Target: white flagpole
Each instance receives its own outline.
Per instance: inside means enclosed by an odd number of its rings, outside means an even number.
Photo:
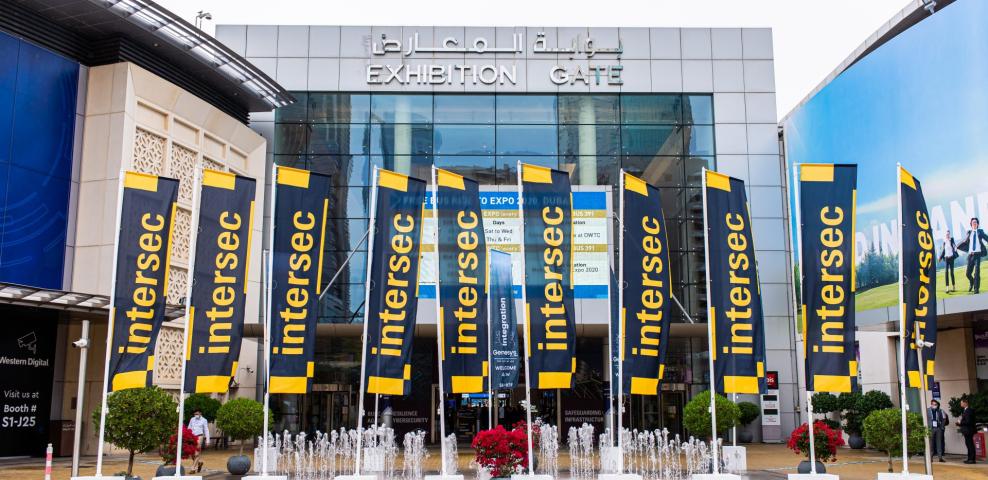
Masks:
[[[531,413],[533,406],[531,400],[530,350],[530,321],[528,309],[526,288],[527,282],[527,274],[525,260],[525,223],[523,206],[522,183],[522,163],[518,160],[517,165],[518,195],[518,205],[520,228],[519,242],[521,259],[522,299],[522,304],[524,323],[525,372],[526,414],[528,445],[528,459],[529,475],[534,475],[533,454],[533,440],[532,417]]]
[[[623,456],[622,452],[623,446],[622,438],[623,426],[623,366],[625,347],[624,349],[625,337],[624,324],[622,320],[624,304],[623,284],[624,280],[624,249],[625,191],[625,171],[621,169],[619,175],[619,213],[620,217],[619,226],[619,257],[617,289],[618,297],[618,358],[617,413],[617,425],[616,430],[618,451],[617,458],[618,474],[623,474]],[[607,309],[611,315],[612,309]],[[608,322],[610,329],[612,322]]]
[[[487,300],[487,313],[488,347],[487,352],[488,368],[487,372],[488,376],[488,391],[489,395],[488,416],[489,417],[488,428],[493,429],[493,423],[495,399],[493,385],[493,372],[492,337],[493,333],[492,322],[492,313],[493,305],[490,286],[491,276],[491,248],[487,247],[487,253],[486,284],[485,284]]]
[[[437,354],[439,381],[439,413],[441,457],[440,462],[440,475],[444,477],[446,473],[446,442],[445,415],[445,397],[443,365],[444,349],[444,338],[442,311],[441,307],[439,243],[437,170],[434,164],[431,169],[432,193],[432,213],[434,224],[434,251],[436,278],[436,291],[435,308],[437,329]]]
[[[194,211],[190,236],[190,245],[189,256],[190,260],[185,303],[185,319],[183,335],[183,343],[180,382],[178,417],[178,430],[176,440],[176,463],[174,477],[182,476],[181,471],[183,438],[184,416],[185,385],[187,369],[190,335],[189,329],[191,322],[190,315],[192,295],[194,284],[196,245],[198,234],[199,221],[201,214],[201,195],[203,172],[200,163],[194,174],[194,196],[193,203]]]
[[[261,476],[268,476],[269,440],[268,436],[269,430],[270,376],[271,334],[271,309],[272,303],[274,247],[276,222],[275,222],[278,178],[280,167],[274,165],[272,179],[272,188],[269,206],[269,217],[268,248],[266,254],[265,283],[264,336],[263,340],[264,350],[264,392],[263,415],[263,432],[262,465]]]
[[[791,186],[794,192],[795,209],[793,213],[796,227],[795,235],[796,245],[792,253],[795,255],[794,264],[799,266],[800,286],[804,285],[805,275],[802,263],[802,245],[801,200],[800,178],[801,164],[796,163],[793,167]],[[812,393],[809,389],[809,378],[810,374],[806,360],[808,353],[808,345],[804,343],[804,376],[806,395],[806,412],[808,429],[809,451],[811,474],[817,474],[816,466],[814,420],[812,410]],[[795,282],[793,282],[793,300],[795,321],[799,322]]]
[[[371,314],[369,310],[369,305],[375,231],[378,187],[378,166],[373,168],[369,226],[370,230],[368,245],[367,270],[366,275],[363,330],[361,360],[361,367],[358,398],[357,433],[357,450],[355,460],[355,475],[360,476],[362,449],[364,402],[366,383],[366,371],[368,340],[368,319]]]
[[[117,274],[124,190],[124,183],[127,170],[121,169],[119,173],[119,179],[114,236],[113,263],[107,332],[102,396],[98,440],[98,449],[96,471],[96,477],[102,476],[102,469],[104,449],[107,408],[111,352],[112,347],[115,310],[115,294],[117,282]],[[77,403],[81,405],[82,399],[80,398]]]
[[[900,384],[901,435],[902,445],[902,473],[908,474],[908,445],[906,421],[908,405],[906,395],[907,386],[906,379],[906,326],[904,302],[903,251],[904,226],[902,204],[901,164],[897,162],[897,179],[896,183],[898,220],[900,233],[899,238],[898,272],[899,276],[899,306],[900,346],[899,350],[900,360],[899,378]]]
[[[713,474],[719,474],[719,458],[716,423],[716,384],[714,358],[715,354],[714,333],[713,327],[715,318],[709,318],[708,310],[708,319],[709,369],[710,391],[711,436],[711,447],[713,458]],[[706,272],[706,292],[708,309],[712,303],[711,298],[709,227],[707,223],[707,168],[702,168],[702,197],[704,221],[704,235]]]

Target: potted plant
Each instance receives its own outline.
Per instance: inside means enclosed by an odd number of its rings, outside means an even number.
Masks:
[[[171,395],[157,387],[150,387],[122,390],[110,394],[107,400],[107,410],[105,430],[106,441],[129,452],[128,465],[125,474],[127,478],[138,478],[132,476],[135,453],[145,453],[159,447],[175,429],[178,421],[177,404]],[[99,429],[102,406],[98,406],[93,413],[94,427]]]
[[[711,432],[711,419],[709,410],[710,402],[710,391],[704,391],[694,396],[685,406],[683,414],[683,425],[695,436],[709,439],[713,436]],[[715,403],[716,409],[717,431],[718,435],[735,426],[740,415],[740,411],[738,406],[722,395],[717,395]]]
[[[825,473],[826,469],[823,463],[836,460],[837,448],[845,444],[840,430],[831,428],[826,422],[818,420],[813,423],[814,448],[817,473]],[[812,471],[809,459],[810,450],[808,425],[804,423],[792,432],[787,444],[788,448],[797,453],[805,456],[806,460],[801,461],[798,467],[798,473],[806,474]]]
[[[891,408],[873,411],[863,421],[864,436],[869,446],[888,454],[888,471],[893,472],[892,462],[894,457],[903,455],[902,450],[901,413],[900,409]],[[906,418],[908,453],[918,453],[924,450],[924,437],[928,435],[928,430],[922,425],[922,419],[920,414],[909,412]]]
[[[245,475],[250,468],[252,460],[243,454],[243,445],[246,440],[254,438],[263,433],[263,405],[259,402],[245,398],[235,398],[222,405],[217,412],[216,425],[224,434],[234,440],[240,440],[239,454],[228,459],[227,468],[230,473],[236,475]]]
[[[738,442],[743,443],[751,443],[753,439],[753,435],[747,428],[753,421],[759,417],[760,413],[760,408],[754,403],[745,401],[738,403],[739,413],[739,423],[744,427],[738,431]]]
[[[159,452],[164,462],[157,470],[155,475],[156,477],[171,476],[175,474],[175,469],[177,434],[172,434],[167,443],[161,445]],[[187,427],[183,426],[182,437],[182,459],[186,459],[193,458],[199,451],[199,444],[192,430]],[[183,467],[181,473],[186,472]]]
[[[481,431],[473,438],[472,445],[476,452],[475,461],[482,467],[489,471],[493,478],[510,478],[513,474],[521,472],[528,468],[527,434],[524,428],[514,428],[509,431],[499,424],[494,429]]]

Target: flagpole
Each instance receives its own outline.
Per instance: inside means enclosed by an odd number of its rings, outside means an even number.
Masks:
[[[440,284],[439,234],[438,221],[438,203],[437,170],[434,164],[431,169],[432,191],[432,212],[435,233],[434,242],[434,249],[436,280],[436,292],[435,307],[437,330],[437,354],[439,381],[439,413],[441,457],[440,462],[440,477],[446,477],[446,442],[445,415],[445,379],[443,369],[443,360],[445,351],[443,323],[441,303]]]
[[[525,372],[526,414],[528,445],[528,463],[529,475],[534,475],[533,456],[533,442],[531,389],[530,358],[530,321],[528,309],[526,288],[527,284],[527,275],[525,257],[525,222],[523,204],[522,162],[518,161],[517,166],[518,196],[518,206],[520,226],[519,242],[521,259],[521,272],[522,288],[521,288],[524,325]]]
[[[487,372],[488,376],[488,391],[489,395],[488,416],[488,428],[493,430],[494,406],[495,399],[493,386],[492,337],[493,333],[492,322],[492,311],[493,305],[491,295],[490,283],[491,279],[491,249],[488,245],[486,261],[487,262],[486,275],[486,281],[485,286],[487,298],[487,319],[488,339],[487,352],[488,368]]]
[[[713,458],[713,475],[719,474],[719,458],[716,423],[716,387],[714,359],[716,346],[714,342],[714,318],[708,316],[707,322],[708,326],[710,401],[711,426],[712,434],[711,447]],[[711,305],[711,295],[709,229],[707,222],[707,168],[702,168],[702,198],[704,217],[704,236],[705,250],[706,286],[707,306]]]
[[[920,393],[922,406],[920,410],[922,417],[924,431],[929,428],[928,417],[927,382],[928,380],[925,373],[925,368],[923,354],[923,349],[927,344],[920,334],[919,323],[917,320],[914,325],[914,330],[916,339],[915,343],[917,351],[918,370],[920,378]],[[926,474],[932,475],[932,460],[930,448],[930,435],[924,435],[924,464]]]
[[[624,276],[624,249],[625,191],[625,173],[622,168],[619,173],[619,245],[617,295],[618,293],[618,349],[617,422],[617,459],[618,475],[623,474],[623,456],[621,452],[623,445],[622,439],[623,427],[623,386],[624,382],[623,375],[623,365],[625,349],[624,345],[625,335],[623,318],[624,296],[623,290]],[[610,315],[613,309],[608,308]],[[607,324],[611,328],[612,321]]]
[[[273,280],[273,264],[276,221],[275,222],[279,168],[276,164],[273,168],[271,195],[269,205],[268,249],[266,253],[265,286],[264,333],[263,343],[264,347],[264,378],[263,433],[262,476],[267,476],[269,472],[268,468],[269,448],[269,411],[270,395],[271,315]]]
[[[192,320],[189,316],[194,314],[191,304],[195,276],[196,246],[199,222],[201,215],[201,195],[203,172],[200,164],[195,170],[193,200],[194,214],[191,220],[190,245],[189,255],[190,259],[185,304],[185,316],[180,382],[178,417],[178,430],[176,440],[175,478],[181,476],[184,416],[185,384],[190,351],[189,338],[190,333],[189,328]],[[199,448],[197,439],[197,449]]]
[[[901,432],[903,473],[908,475],[908,444],[906,423],[907,417],[906,413],[908,406],[906,395],[907,384],[905,370],[906,352],[905,348],[906,342],[904,296],[903,267],[903,249],[904,227],[902,205],[902,198],[901,175],[902,169],[901,164],[897,162],[897,180],[896,184],[897,200],[897,216],[900,231],[899,240],[898,271],[899,277],[899,306],[900,346],[899,350],[900,360],[899,376],[900,388]]]
[[[796,229],[795,233],[796,244],[793,249],[794,265],[799,265],[800,286],[804,284],[805,280],[802,262],[802,245],[801,200],[801,193],[800,178],[801,164],[793,163],[791,186],[793,188],[795,208],[793,213],[795,220]],[[810,473],[813,475],[817,474],[816,463],[814,421],[812,410],[812,397],[809,385],[810,372],[807,359],[809,346],[805,344],[809,336],[804,333],[804,347],[803,351],[804,367],[804,384],[806,392],[806,411],[808,431],[810,466]],[[799,310],[796,292],[795,280],[793,286],[794,321],[799,322]]]
[[[119,173],[115,229],[114,238],[112,277],[109,299],[109,309],[102,393],[98,440],[98,449],[96,469],[96,477],[102,476],[102,471],[105,436],[105,428],[108,404],[108,394],[110,366],[115,312],[115,295],[117,280],[118,261],[122,216],[122,211],[126,170],[121,169]],[[81,406],[81,398],[77,402]]]
[[[365,314],[363,325],[363,332],[360,375],[358,398],[357,431],[357,448],[355,460],[355,475],[360,476],[363,419],[365,398],[367,353],[368,341],[368,318],[371,313],[367,310],[369,306],[371,281],[373,261],[374,237],[375,235],[378,186],[378,167],[374,166],[372,177],[372,187],[370,203],[370,214],[369,227],[370,231],[368,243],[367,269],[365,289],[365,300],[364,304]]]

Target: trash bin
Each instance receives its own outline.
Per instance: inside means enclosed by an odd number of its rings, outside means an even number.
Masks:
[[[986,448],[986,435],[984,431],[979,431],[974,434],[973,438],[975,446],[975,452],[976,458],[985,459],[988,457],[988,448]]]
[[[73,451],[75,426],[74,421],[70,420],[51,420],[49,424],[49,431],[50,441],[53,446],[53,456],[64,457],[71,456]]]

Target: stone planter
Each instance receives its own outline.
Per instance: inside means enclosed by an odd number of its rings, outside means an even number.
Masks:
[[[738,443],[742,443],[747,444],[752,442],[754,437],[752,433],[746,430],[739,430],[737,433],[737,437]]]
[[[157,469],[155,475],[157,477],[167,476],[171,476],[175,475],[175,466],[171,464],[161,464]],[[186,473],[186,470],[183,466],[182,473]],[[129,477],[132,478],[138,478],[136,477]]]
[[[243,455],[230,456],[227,462],[227,468],[228,472],[234,475],[245,475],[250,469],[251,465],[251,461],[250,457]]]
[[[809,460],[804,460],[799,463],[798,469],[798,473],[803,474],[811,474],[811,465]],[[826,473],[826,468],[822,462],[816,461],[816,473]]]
[[[848,446],[852,449],[862,449],[867,445],[863,437],[857,434],[850,434],[847,442]]]

